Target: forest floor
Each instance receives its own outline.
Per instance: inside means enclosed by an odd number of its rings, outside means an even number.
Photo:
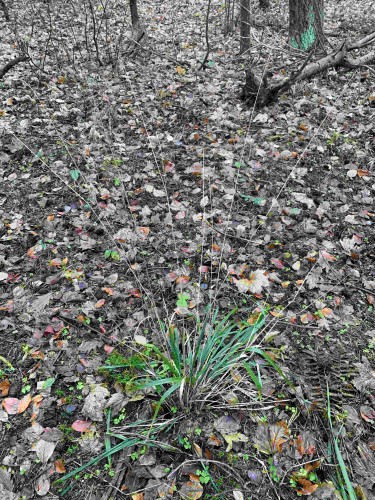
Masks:
[[[240,100],[246,65],[251,58],[260,72],[268,71],[271,79],[297,69],[305,57],[287,45],[287,1],[274,2],[267,12],[252,3],[252,44],[249,59],[239,57],[238,25],[226,36],[223,31],[225,12],[221,2],[212,0],[208,34],[210,50],[205,69],[198,69],[206,54],[206,2],[143,1],[138,8],[146,34],[133,44],[141,30],[130,31],[122,2],[113,0],[96,5],[89,1],[65,3],[15,0],[9,8],[10,23],[0,14],[0,68],[25,48],[32,59],[14,67],[0,82],[0,467],[0,499],[27,500],[41,497],[90,500],[179,498],[190,499],[293,499],[303,495],[315,499],[375,499],[375,289],[374,66],[353,70],[331,69],[308,82],[302,82],[265,109],[256,110]],[[326,1],[327,46],[366,35],[375,25],[375,10],[366,2]],[[232,357],[222,372],[219,364],[229,345]]]

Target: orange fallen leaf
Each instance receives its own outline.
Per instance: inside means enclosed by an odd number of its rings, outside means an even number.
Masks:
[[[192,167],[191,173],[196,176],[198,176],[202,175],[202,166],[198,164],[194,164]]]
[[[316,257],[308,256],[306,258],[309,262],[314,263],[318,260],[317,259]]]
[[[194,474],[195,473],[190,473],[189,476],[190,480],[194,482],[199,482],[199,478],[198,475]]]
[[[222,445],[222,441],[216,435],[212,434],[211,434],[208,439],[207,444],[211,445],[212,446],[220,446]]]
[[[105,303],[105,299],[100,299],[100,301],[99,299],[95,305],[95,308],[99,308],[103,307]]]
[[[320,467],[321,465],[321,460],[317,460],[317,461],[310,463],[306,464],[304,468],[309,472],[310,472]],[[316,451],[316,449],[314,445],[314,454]]]
[[[273,310],[274,311],[270,311],[270,314],[274,317],[282,317],[283,315],[283,313],[279,311]]]
[[[42,351],[36,350],[38,351],[35,351],[31,353],[31,357],[34,359],[45,359],[45,355]]]
[[[188,276],[182,275],[184,276],[177,277],[176,282],[175,280],[176,284],[187,283],[190,281],[190,277]]]
[[[35,254],[35,247],[30,247],[27,251],[27,253],[28,257],[36,259],[38,257]]]
[[[358,169],[357,171],[357,175],[360,177],[369,176],[370,174],[371,173],[367,170],[362,169]]]
[[[200,483],[198,478],[198,481],[194,480],[189,481],[183,484],[179,492],[180,496],[183,498],[187,500],[198,500],[203,494],[203,487]]]
[[[61,260],[62,259],[56,258],[49,261],[49,266],[52,267],[60,268],[62,263]]]
[[[326,317],[332,314],[333,313],[332,309],[331,309],[327,307],[326,307],[322,309],[321,308],[321,313]]]
[[[60,459],[56,459],[54,463],[55,472],[58,473],[65,473],[66,471],[63,461]]]
[[[18,413],[20,414],[24,412],[28,407],[30,404],[32,400],[31,394],[29,393],[21,399],[18,409]]]
[[[136,493],[131,495],[132,500],[143,500],[144,498],[144,493],[142,492],[138,493]]]
[[[39,406],[42,400],[43,400],[43,396],[39,394],[33,397],[33,401],[34,405]]]
[[[321,255],[327,260],[332,261],[336,261],[337,259],[336,257],[323,250],[322,252],[321,250]]]
[[[202,458],[203,454],[202,453],[202,449],[198,444],[194,443],[193,444],[194,448],[198,457]]]
[[[307,479],[301,478],[300,477],[297,481],[297,487],[300,488],[296,490],[297,494],[302,495],[310,495],[315,492],[315,491],[318,487],[318,485],[313,483]]]
[[[289,286],[291,282],[289,281],[284,281],[286,282],[282,282],[280,283],[281,287],[285,289],[289,287],[287,286]]]
[[[143,237],[147,237],[148,236],[150,232],[150,228],[148,227],[139,227],[137,228],[138,232],[139,232],[145,236]]]
[[[10,386],[10,381],[7,379],[6,379],[0,382],[0,388],[1,394],[3,397],[8,395]]]

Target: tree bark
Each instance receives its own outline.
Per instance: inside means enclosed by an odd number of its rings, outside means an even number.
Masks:
[[[250,0],[241,0],[240,9],[240,53],[242,54],[249,50],[250,46]]]
[[[137,0],[129,0],[130,6],[131,18],[132,26],[134,27],[138,27],[139,23],[139,16],[138,11]]]
[[[289,34],[290,44],[295,48],[307,52],[314,48],[319,44],[323,46],[323,28],[324,6],[324,0],[289,0]]]

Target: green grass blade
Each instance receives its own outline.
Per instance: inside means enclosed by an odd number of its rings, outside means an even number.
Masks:
[[[142,444],[143,440],[139,438],[130,438],[125,440],[108,450],[95,457],[84,464],[58,479],[52,484],[58,484],[67,480],[83,471],[89,467],[96,464],[102,460],[114,454],[123,449],[137,444]]]
[[[176,391],[178,390],[181,384],[181,380],[180,382],[173,385],[165,392],[158,402],[155,410],[151,426],[149,432],[150,432],[153,426],[153,424],[159,412],[162,405],[166,399]]]
[[[110,407],[108,410],[106,421],[106,430],[107,432],[104,439],[105,445],[105,450],[108,451],[111,449],[111,440],[108,434],[110,431],[110,427],[112,410]],[[112,461],[111,456],[108,456],[108,464],[111,468],[112,464]]]
[[[266,352],[261,349],[257,347],[250,347],[247,351],[255,352],[261,356],[274,368],[290,387],[294,387],[293,383],[289,380],[283,372],[282,370],[277,363],[275,363],[272,359]]]
[[[244,361],[243,360],[242,364],[253,382],[257,389],[260,397],[261,397],[262,393],[262,381],[260,377],[260,374],[255,374],[249,364]]]
[[[177,384],[178,386],[182,383],[183,377],[167,377],[165,378],[146,381],[143,383],[141,382],[143,388],[153,387],[157,387],[169,384]]]
[[[350,500],[357,500],[357,496],[355,492],[351,482],[348,474],[346,465],[341,453],[338,443],[338,437],[334,435],[334,431],[333,427],[331,411],[329,386],[327,381],[327,415],[329,422],[333,438],[333,443],[334,449],[338,463],[345,485]]]
[[[178,370],[173,361],[172,361],[164,354],[160,351],[160,349],[153,344],[146,344],[146,346],[153,350],[168,367],[173,375],[175,376],[179,376],[180,374]]]
[[[173,360],[179,375],[182,375],[181,357],[180,344],[180,339],[178,329],[173,327],[173,331],[170,331],[168,343],[170,348],[172,360]]]

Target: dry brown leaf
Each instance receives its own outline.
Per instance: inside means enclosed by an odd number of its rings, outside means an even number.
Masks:
[[[18,409],[18,413],[20,414],[24,412],[28,407],[30,404],[32,400],[31,394],[29,393],[21,399]]]
[[[56,473],[60,473],[64,474],[66,471],[66,469],[62,460],[60,459],[56,459],[54,463],[55,471]]]
[[[8,395],[10,386],[10,381],[7,379],[4,380],[0,382],[0,386],[1,396],[2,396],[4,397]]]

